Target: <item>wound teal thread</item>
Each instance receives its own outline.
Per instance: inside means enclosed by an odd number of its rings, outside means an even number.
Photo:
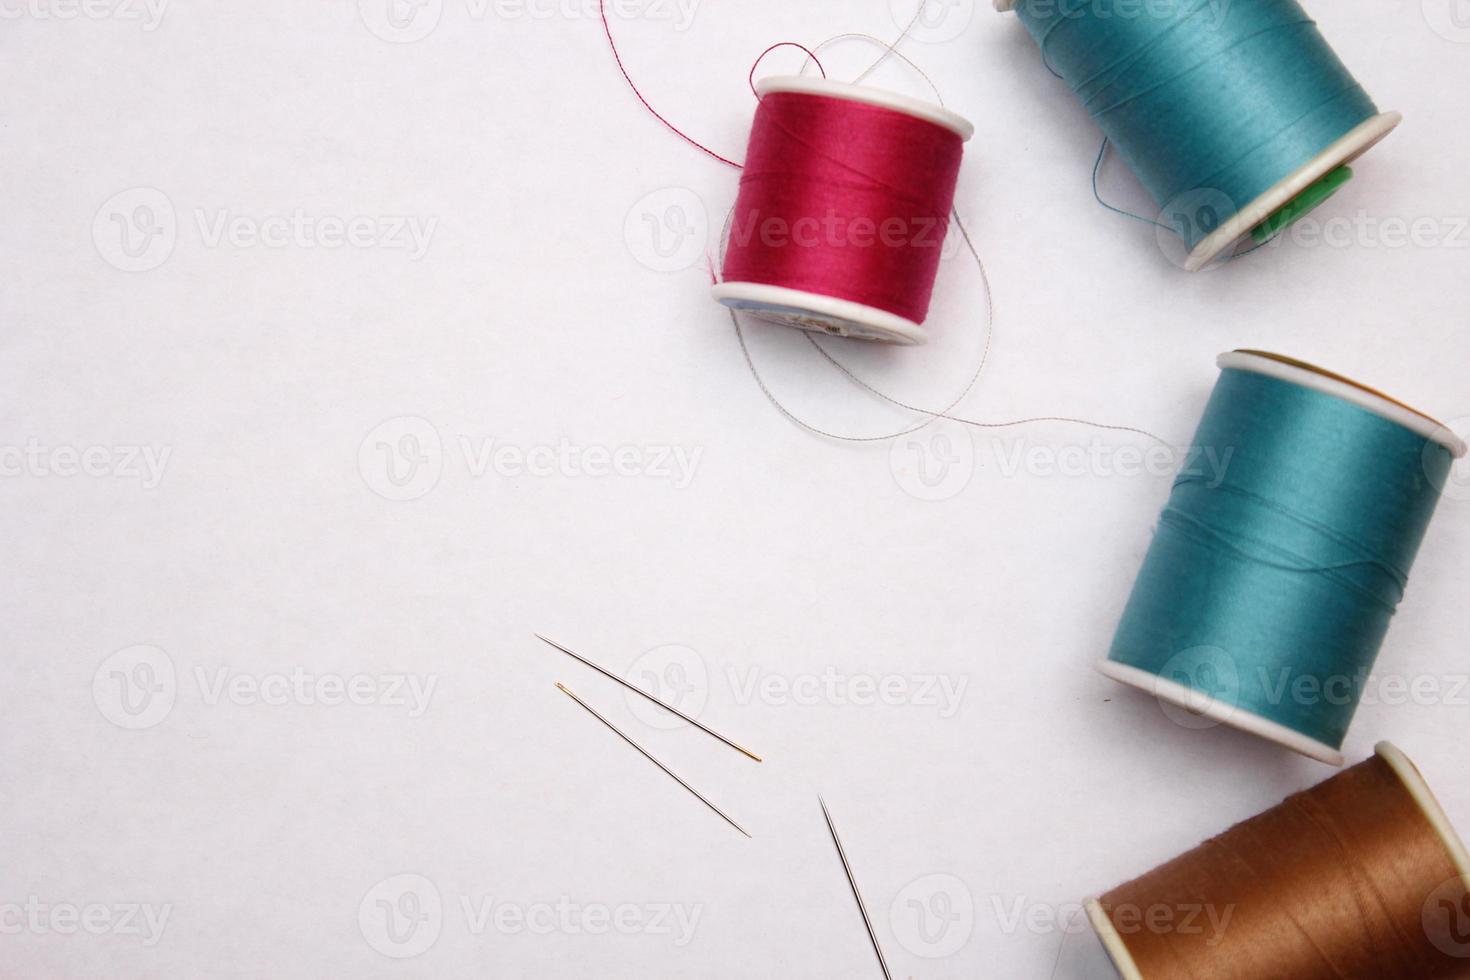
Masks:
[[[1404,595],[1412,565],[1455,459],[1447,447],[1347,400],[1238,367],[1224,369],[1193,443],[1227,460],[1222,477],[1177,479],[1109,652],[1109,659],[1181,685],[1202,696],[1273,722],[1336,750],[1341,746],[1396,608]]]
[[[1296,0],[1018,0],[1016,11],[1039,45],[1047,66],[1067,83],[1162,209],[1161,223],[1180,235],[1192,249],[1231,218],[1379,112],[1373,101],[1346,68]],[[1283,217],[1267,237],[1310,210],[1287,206],[1276,213]]]

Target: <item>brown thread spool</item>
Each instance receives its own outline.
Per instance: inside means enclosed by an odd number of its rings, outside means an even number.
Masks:
[[[1470,857],[1416,767],[1397,749],[1385,741],[1372,758],[1234,828],[1169,863],[1088,903],[1088,915],[1124,980],[1432,980],[1470,976]]]

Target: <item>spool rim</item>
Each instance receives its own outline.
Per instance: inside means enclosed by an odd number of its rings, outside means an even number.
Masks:
[[[1211,261],[1250,236],[1252,230],[1288,204],[1329,173],[1356,160],[1392,132],[1402,121],[1402,114],[1396,111],[1379,114],[1363,122],[1326,148],[1306,164],[1238,211],[1219,228],[1196,245],[1186,260],[1184,267],[1189,272],[1199,271]]]
[[[851,323],[870,329],[872,334],[855,334],[846,330],[820,330],[783,318],[777,322],[833,336],[841,336],[889,343],[900,346],[918,346],[927,343],[928,335],[923,325],[881,309],[852,301],[813,292],[765,284],[735,281],[717,283],[710,292],[713,298],[729,308],[759,316],[764,309],[769,312],[791,310],[809,315],[812,319],[838,323]]]
[[[1392,768],[1423,813],[1444,845],[1458,874],[1470,883],[1470,853],[1422,774],[1412,760],[1391,742],[1382,741],[1375,748],[1376,754]]]
[[[870,86],[803,76],[770,76],[759,80],[756,85],[757,96],[762,97],[768,94],[787,93],[824,96],[886,108],[935,124],[954,133],[967,143],[974,134],[974,125],[964,117],[944,107],[917,98]]]
[[[1216,364],[1222,369],[1245,370],[1311,389],[1354,404],[1442,446],[1458,458],[1465,457],[1467,450],[1466,443],[1435,418],[1364,384],[1304,361],[1266,351],[1242,349],[1220,355]]]
[[[1223,701],[1139,668],[1104,658],[1095,665],[1098,671],[1109,678],[1221,724],[1259,737],[1307,757],[1334,767],[1341,767],[1345,760],[1340,750],[1240,706]]]
[[[1098,898],[1090,896],[1085,903],[1086,912],[1093,928],[1123,980],[1144,980],[1143,976]]]

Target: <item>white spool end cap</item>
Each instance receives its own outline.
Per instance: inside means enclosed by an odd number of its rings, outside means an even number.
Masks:
[[[1268,740],[1307,757],[1340,768],[1346,760],[1338,749],[1236,705],[1220,700],[1191,688],[1135,667],[1110,660],[1101,660],[1095,668],[1106,677],[1150,694],[1156,698],[1204,718]]]
[[[1459,875],[1466,880],[1470,880],[1470,854],[1421,773],[1411,760],[1391,742],[1383,741],[1376,746],[1375,753],[1393,769],[1424,814],[1445,846]]]
[[[1359,125],[1325,149],[1305,165],[1237,212],[1214,232],[1198,243],[1187,258],[1184,267],[1189,272],[1197,271],[1250,236],[1250,232],[1331,172],[1356,160],[1384,138],[1401,123],[1403,116],[1395,111],[1377,115]]]
[[[964,117],[942,106],[920,99],[876,87],[797,75],[764,77],[756,83],[756,94],[761,97],[777,93],[794,93],[828,97],[885,108],[929,122],[953,132],[967,142],[974,134],[974,125]]]
[[[1127,949],[1120,935],[1097,898],[1089,898],[1085,903],[1086,912],[1093,928],[1122,980],[1144,980],[1143,976]]]
[[[761,319],[817,333],[905,346],[917,346],[927,342],[927,332],[920,324],[886,311],[850,301],[811,292],[764,284],[740,282],[725,282],[712,287],[712,297],[732,310],[748,313]]]

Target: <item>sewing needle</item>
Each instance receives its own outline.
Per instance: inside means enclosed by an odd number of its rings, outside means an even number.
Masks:
[[[635,741],[561,683],[557,682],[556,687],[570,697],[665,773],[672,778],[747,838],[752,836],[727,814],[701,794]]]
[[[886,980],[893,980],[879,943],[866,906],[861,894],[829,811],[823,799],[819,794],[819,801],[830,833],[860,912],[871,943],[879,962]]]
[[[533,634],[537,638],[656,704],[702,731],[745,755],[758,763],[763,762],[761,758],[739,744],[711,729],[678,709],[609,670],[593,662],[579,654],[540,634]]]

